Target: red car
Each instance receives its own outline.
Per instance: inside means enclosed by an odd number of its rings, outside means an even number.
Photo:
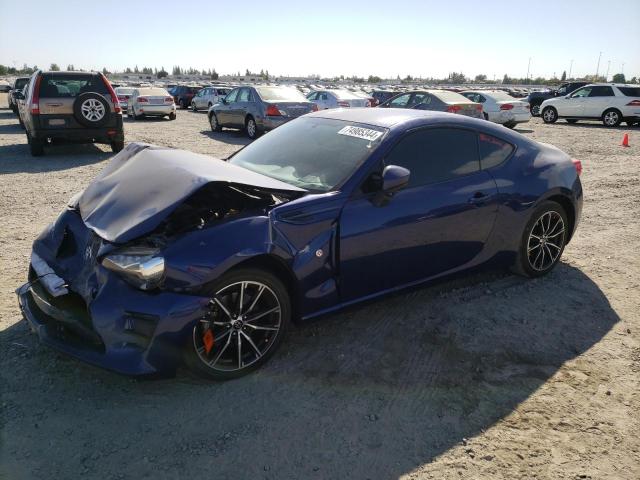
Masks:
[[[169,92],[174,98],[175,103],[181,108],[184,109],[188,108],[191,103],[192,99],[195,95],[202,87],[190,86],[179,86],[181,85],[175,87],[171,90]]]

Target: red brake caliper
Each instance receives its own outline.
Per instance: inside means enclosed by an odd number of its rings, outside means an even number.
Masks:
[[[208,329],[204,332],[203,337],[203,341],[206,353],[209,354],[212,349],[214,345],[214,336],[211,330],[212,329]]]

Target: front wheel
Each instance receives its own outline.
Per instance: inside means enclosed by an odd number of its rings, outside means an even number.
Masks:
[[[540,116],[540,104],[531,106],[530,112],[532,116]]]
[[[195,103],[193,100],[191,103],[191,108],[193,112],[197,112],[197,108]]]
[[[285,286],[278,278],[269,272],[257,269],[238,269],[224,275],[204,292],[211,297],[209,311],[194,325],[187,349],[187,363],[197,372],[213,379],[224,380],[243,376],[258,368],[272,356],[282,341],[291,318],[290,300]]]
[[[31,137],[31,135],[27,133],[27,137],[28,143],[30,150],[31,155],[35,157],[44,155],[44,142],[43,140]]]
[[[563,252],[569,233],[569,226],[565,210],[558,203],[551,201],[546,201],[536,208],[522,234],[521,243],[514,269],[519,274],[530,277],[537,277],[549,273],[557,264]]]
[[[212,131],[217,132],[221,132],[222,128],[218,121],[217,117],[215,113],[213,113],[209,116],[209,120]]]
[[[179,101],[179,105],[181,109],[186,109],[187,107],[185,102],[184,99],[180,99]]]
[[[557,111],[552,107],[546,107],[542,112],[542,116],[544,123],[548,123],[549,124],[554,123],[557,121],[558,117]]]

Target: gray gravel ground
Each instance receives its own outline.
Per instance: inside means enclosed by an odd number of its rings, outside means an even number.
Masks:
[[[85,186],[112,155],[104,146],[64,146],[49,149],[43,158],[29,157],[24,133],[0,96],[0,362],[1,409],[0,477],[10,479],[75,479],[211,478],[226,479],[388,479],[392,478],[477,479],[640,479],[640,153],[640,129],[606,129],[597,124],[545,125],[537,118],[519,130],[527,136],[556,145],[583,161],[586,198],[582,222],[557,269],[546,278],[530,281],[502,272],[486,272],[397,295],[293,329],[279,353],[259,372],[228,383],[210,383],[182,371],[173,380],[133,380],[80,363],[39,345],[20,316],[13,290],[25,280],[32,239],[54,218],[71,195]],[[179,111],[177,121],[150,120],[126,123],[127,141],[146,141],[223,157],[247,142],[238,132],[210,133],[205,114]],[[620,147],[624,132],[631,134],[631,148]]]

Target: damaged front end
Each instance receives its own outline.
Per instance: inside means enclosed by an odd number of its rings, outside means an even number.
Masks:
[[[256,244],[260,249],[269,241],[268,215],[271,209],[307,192],[267,178],[255,178],[219,160],[184,152],[132,144],[112,161],[79,198],[74,200],[34,242],[28,282],[16,291],[23,314],[43,343],[95,365],[131,375],[173,373],[182,360],[182,348],[193,324],[208,311],[210,298],[199,294],[197,283],[209,281],[225,269],[225,251],[215,244]],[[232,239],[224,233],[232,229],[236,232]],[[195,255],[198,260],[185,260],[185,255]]]

